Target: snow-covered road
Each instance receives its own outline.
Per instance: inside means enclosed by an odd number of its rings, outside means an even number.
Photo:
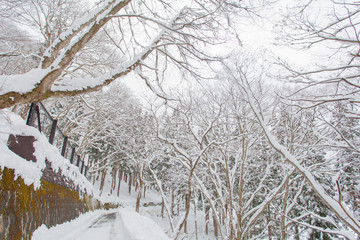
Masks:
[[[57,226],[49,229],[44,225],[42,226],[34,232],[33,239],[38,240],[46,239],[77,240],[99,240],[97,239],[106,240],[167,240],[169,239],[157,224],[149,218],[141,215],[129,209],[121,209],[119,210],[111,210],[107,211],[103,210],[89,213],[82,215],[77,219]]]
[[[108,240],[120,239],[118,240],[124,239],[128,239],[123,235],[125,235],[122,222],[118,212],[112,213],[105,213],[96,218],[88,227],[82,231],[75,234],[70,238],[74,239],[83,240],[96,239]]]

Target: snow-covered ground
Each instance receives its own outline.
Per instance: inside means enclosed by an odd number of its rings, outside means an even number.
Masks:
[[[96,182],[94,187],[80,172],[77,167],[69,163],[69,161],[61,156],[57,148],[48,143],[47,138],[40,133],[37,129],[26,125],[24,120],[17,115],[7,110],[0,110],[0,168],[6,167],[14,170],[16,175],[22,177],[27,185],[34,184],[35,188],[39,187],[42,171],[45,167],[45,158],[49,160],[54,170],[61,169],[66,176],[88,193],[92,193],[94,197],[98,199],[103,203],[109,202],[118,204],[122,207],[118,209],[106,210],[98,210],[84,214],[70,222],[58,225],[49,229],[44,225],[40,226],[34,233],[33,239],[106,239],[122,239],[127,240],[150,239],[170,239],[174,237],[169,221],[165,212],[163,218],[161,215],[161,195],[156,191],[151,189],[146,191],[146,197],[141,199],[141,205],[139,214],[135,212],[136,194],[137,194],[133,186],[129,195],[129,185],[123,181],[120,188],[120,196],[117,196],[117,185],[115,191],[110,195],[111,178],[108,174],[102,194],[99,191],[99,182]],[[7,143],[9,134],[30,136],[34,136],[36,140],[34,143],[35,150],[34,154],[37,158],[37,162],[27,161],[17,155],[8,148]],[[205,235],[205,217],[203,212],[197,212],[195,217],[194,211],[191,211],[188,220],[188,234],[183,235],[181,239],[216,239],[211,231],[211,223],[209,235]],[[174,216],[174,225],[178,224],[182,214],[180,210],[179,216]]]
[[[171,238],[175,237],[172,231],[165,209],[163,217],[161,215],[161,204],[162,200],[159,192],[151,189],[146,191],[146,195],[141,200],[140,214],[150,218],[159,225],[164,232]],[[131,191],[130,195],[128,183],[122,181],[120,189],[120,195],[118,198],[116,190],[110,195],[111,178],[109,174],[105,180],[103,193],[99,197],[99,182],[95,182],[94,189],[94,196],[100,200],[103,203],[107,202],[118,203],[124,208],[134,212],[135,210],[136,197],[137,193],[132,186]],[[201,211],[196,211],[196,217],[192,207],[188,217],[187,234],[183,235],[181,239],[215,240],[216,238],[214,235],[212,221],[209,224],[209,234],[205,235],[205,213]],[[180,224],[180,219],[182,218],[183,212],[180,211],[179,215],[173,217],[174,225]]]
[[[48,229],[43,225],[34,232],[33,239],[36,240],[49,240],[53,239],[72,240],[112,239],[127,240],[170,240],[163,231],[154,221],[147,217],[141,215],[127,208],[122,209],[112,210],[99,210],[81,215],[80,217],[70,222]]]
[[[139,214],[135,212],[136,195],[137,194],[133,186],[129,195],[129,187],[127,183],[123,181],[120,188],[120,197],[117,196],[117,190],[110,194],[110,190],[111,180],[109,174],[105,181],[103,193],[99,197],[99,182],[96,182],[94,188],[94,197],[99,199],[103,203],[108,202],[121,204],[118,209],[104,210],[98,210],[83,214],[78,218],[66,223],[58,225],[49,229],[44,225],[40,227],[34,232],[33,239],[38,240],[58,239],[65,240],[85,239],[88,240],[96,239],[143,240],[153,240],[172,239],[174,236],[165,212],[163,218],[161,215],[161,196],[156,190],[147,190],[145,198],[141,198],[141,205]],[[196,239],[203,240],[207,239],[211,240],[216,239],[211,231],[206,236],[205,231],[204,214],[201,212],[197,212],[197,218],[195,218],[193,210],[189,215],[188,228],[188,234],[180,239]],[[195,225],[198,225],[198,236],[196,237]],[[173,220],[176,224],[178,220],[176,216]]]

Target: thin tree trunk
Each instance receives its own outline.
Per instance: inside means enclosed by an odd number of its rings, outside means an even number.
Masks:
[[[141,195],[142,191],[141,186],[138,190],[137,194],[136,207],[136,212],[139,212],[140,208]],[[140,183],[141,185],[143,184],[141,183]]]
[[[119,176],[118,179],[119,182],[118,183],[117,195],[119,198],[120,194],[120,190],[121,182],[123,174],[123,171],[122,170],[118,170],[121,172],[117,175]]]
[[[164,207],[165,209],[164,199],[162,199],[161,208],[161,217],[164,218]]]
[[[98,170],[98,174],[96,176],[96,180],[98,181],[100,177],[101,173],[101,170]]]
[[[271,220],[270,209],[268,205],[267,209],[267,213],[266,217],[268,229],[268,239],[271,240],[272,240],[272,235],[271,226],[270,224]]]
[[[300,240],[299,231],[299,226],[297,225],[293,226],[295,227],[295,240]]]
[[[174,214],[174,190],[172,187],[171,194],[171,215],[173,218]]]
[[[116,187],[116,184],[117,180],[116,182],[117,178],[116,180],[117,174],[117,168],[115,167],[113,167],[112,172],[112,179],[110,192],[111,196]]]
[[[95,185],[95,182],[97,178],[97,172],[94,172],[93,179],[93,185]]]
[[[287,178],[286,181],[285,186],[285,190],[283,198],[283,206],[281,220],[281,239],[284,240],[286,239],[286,215],[287,205],[287,201],[289,186],[289,178]]]
[[[215,214],[213,212],[213,220],[214,232],[214,236],[217,237],[218,235],[218,224],[217,223]]]
[[[100,194],[99,194],[101,197],[103,190],[106,177],[107,169],[104,169],[102,172],[100,185],[100,189],[98,190],[100,190]]]
[[[186,227],[187,219],[189,214],[190,208],[191,192],[192,190],[191,185],[191,181],[193,174],[194,168],[191,168],[188,178],[187,182],[188,188],[188,192],[186,196],[185,203],[185,215],[183,220],[179,227],[177,235],[175,239],[176,240],[180,235],[180,231],[181,233],[182,228],[184,228],[184,232],[186,233]]]
[[[157,177],[155,173],[151,168],[150,163],[148,163],[148,168],[154,179],[159,188],[162,199],[162,210],[163,212],[163,207],[165,207],[169,220],[170,228],[171,226],[171,231],[174,231],[172,215],[170,211],[167,203],[167,199],[163,190],[161,183],[157,178]]]
[[[179,216],[180,212],[180,204],[177,204],[177,216]]]
[[[196,205],[197,205],[196,197],[195,195],[193,203],[194,205],[194,212],[195,224],[194,222],[195,226],[195,232],[196,240],[198,240],[198,230],[197,215],[197,209]]]
[[[128,184],[129,188],[129,196],[131,193],[132,181],[132,177],[130,173],[128,178],[129,178]]]
[[[208,235],[209,227],[209,212],[210,208],[211,207],[207,206],[205,208],[205,231],[206,235]]]
[[[137,180],[136,183],[138,192],[137,193],[136,210],[136,212],[139,212],[140,210],[140,203],[142,195],[143,188],[144,184],[143,179],[143,167],[141,167],[140,172],[138,169],[136,172],[136,176],[135,174]]]
[[[231,178],[230,173],[231,175],[228,163],[228,158],[224,152],[222,151],[220,152],[222,153],[224,160],[225,166],[225,170],[227,185],[229,197],[226,204],[225,205],[225,210],[223,218],[223,225],[226,218],[226,214],[228,211],[229,217],[230,233],[229,240],[231,240],[234,238],[235,234],[234,226],[232,217],[233,215],[233,196],[232,191],[233,193],[233,188],[232,183],[230,179]]]

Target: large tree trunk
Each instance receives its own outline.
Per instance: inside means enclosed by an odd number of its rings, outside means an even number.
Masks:
[[[124,0],[114,4],[115,0],[110,2],[92,17],[84,20],[83,22],[79,22],[79,27],[61,39],[53,47],[48,48],[49,52],[45,54],[40,64],[42,69],[46,69],[48,72],[40,81],[32,91],[24,93],[10,92],[1,95],[0,102],[0,109],[7,108],[15,105],[33,102],[39,102],[51,97],[70,96],[78,95],[82,93],[99,90],[99,85],[92,88],[88,88],[81,91],[55,92],[51,91],[51,88],[56,80],[63,74],[65,70],[70,64],[74,58],[107,22],[111,20],[111,18],[106,16],[110,16],[115,14],[131,2],[131,0]],[[106,85],[115,80],[121,73],[113,75],[113,77],[103,83],[102,85]],[[79,33],[86,26],[90,27],[84,34],[80,35]],[[133,69],[126,69],[121,75],[125,75]],[[77,41],[70,42],[76,37],[78,37]],[[59,54],[61,50],[65,50],[64,54]],[[108,11],[103,17],[99,17],[106,12]],[[136,66],[140,64],[140,62],[135,64]]]

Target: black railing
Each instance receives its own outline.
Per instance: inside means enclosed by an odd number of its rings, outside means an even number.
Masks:
[[[49,139],[49,143],[57,147],[62,156],[70,161],[70,163],[76,165],[79,169],[82,174],[87,175],[88,166],[85,166],[84,162],[81,158],[77,153],[75,148],[71,144],[68,137],[64,134],[58,126],[58,120],[52,118],[51,116],[42,103],[32,103],[29,112],[26,124],[30,126],[36,127],[41,132]]]

